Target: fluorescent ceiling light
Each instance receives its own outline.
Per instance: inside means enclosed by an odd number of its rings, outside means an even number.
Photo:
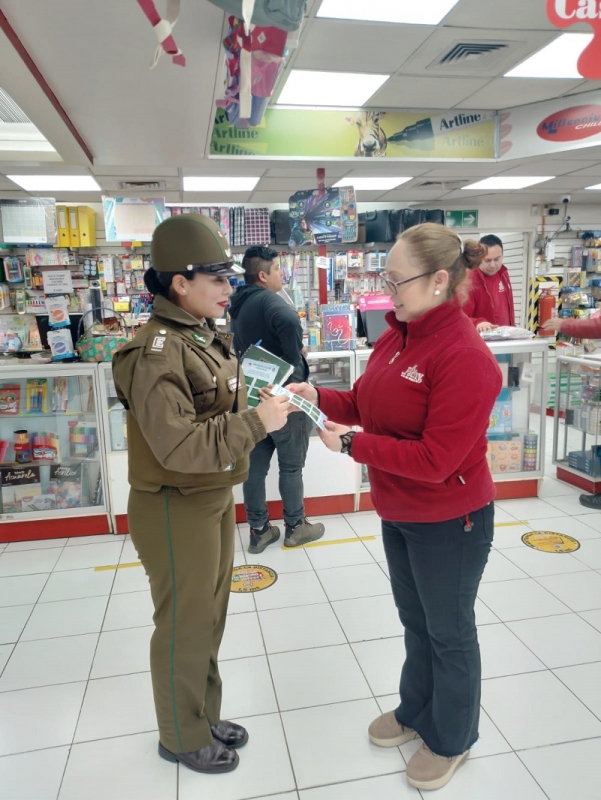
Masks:
[[[376,190],[387,191],[391,190],[411,180],[411,177],[398,177],[394,178],[382,177],[349,177],[339,180],[333,187],[353,186],[358,191]]]
[[[100,192],[101,188],[98,184],[91,176],[87,175],[72,176],[68,175],[6,175],[7,178],[20,186],[27,191],[41,191]]]
[[[317,14],[318,17],[367,21],[378,21],[392,23],[438,25],[456,4],[459,0],[428,0],[420,3],[415,0],[324,0]]]
[[[184,191],[195,192],[248,192],[254,189],[260,178],[258,177],[221,177],[206,176],[202,177],[183,177],[183,184]]]
[[[358,107],[364,105],[375,92],[385,83],[389,76],[385,75],[358,73],[317,71],[307,70],[292,70],[279,96],[278,105],[325,106]]]
[[[585,48],[593,39],[593,34],[565,33],[556,39],[507,73],[504,77],[536,78],[575,79],[584,80],[578,71],[577,64],[579,58]]]
[[[493,177],[462,187],[462,190],[478,190],[482,189],[487,190],[504,190],[508,191],[513,190],[520,189],[547,181],[551,180],[556,176],[534,177]]]
[[[600,191],[601,189],[601,183],[599,184],[594,185],[586,187],[585,186],[585,190],[598,191]]]

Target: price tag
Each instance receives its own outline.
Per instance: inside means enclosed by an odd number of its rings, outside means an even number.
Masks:
[[[535,382],[535,378],[536,374],[534,366],[530,363],[523,363],[522,367],[521,376],[521,382],[524,384],[532,384]]]

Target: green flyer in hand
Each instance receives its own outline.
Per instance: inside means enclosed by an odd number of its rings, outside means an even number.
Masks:
[[[259,403],[259,391],[269,385],[282,385],[293,372],[293,367],[278,357],[258,345],[251,345],[242,356],[241,365],[245,380],[248,396],[248,407],[256,407]]]

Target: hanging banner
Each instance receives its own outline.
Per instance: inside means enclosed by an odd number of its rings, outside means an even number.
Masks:
[[[564,98],[516,108],[504,113],[501,118],[500,135],[501,159],[514,159],[584,148],[601,144],[601,92],[591,92],[586,94],[587,104],[578,105],[574,103],[575,98]]]
[[[590,24],[594,35],[592,40],[583,50],[578,60],[577,67],[578,71],[583,78],[590,80],[601,80],[601,4],[596,0],[547,0],[547,15],[551,23],[559,28],[567,28],[573,25],[584,22]]]
[[[442,160],[492,160],[496,157],[495,144],[498,117],[495,112],[481,111],[415,112],[273,108],[268,109],[260,126],[249,128],[240,128],[230,125],[223,110],[217,109],[210,146],[210,156],[217,157],[323,159],[328,160],[360,158],[385,158],[389,160],[423,159]]]

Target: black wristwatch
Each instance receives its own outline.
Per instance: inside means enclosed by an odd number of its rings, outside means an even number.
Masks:
[[[350,456],[352,455],[352,442],[356,432],[351,430],[350,432],[340,435],[341,443],[342,441],[341,453],[346,454]]]

